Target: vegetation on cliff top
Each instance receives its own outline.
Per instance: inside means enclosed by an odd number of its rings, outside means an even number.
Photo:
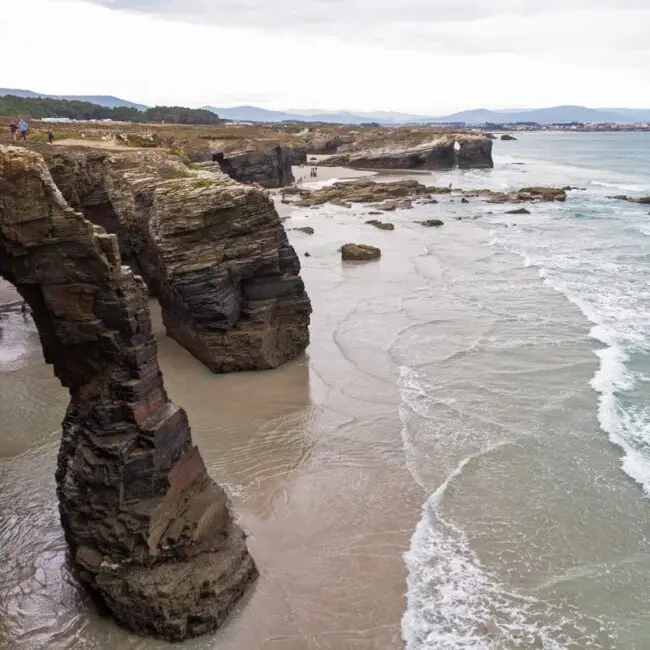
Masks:
[[[82,101],[73,101],[45,98],[27,98],[8,95],[0,97],[0,115],[22,117],[35,119],[53,117],[67,118],[81,120],[99,120],[110,119],[116,121],[124,121],[141,123],[150,122],[164,122],[176,124],[202,124],[206,125],[219,124],[220,120],[218,116],[210,111],[176,106],[156,106],[142,111],[129,107],[106,107]]]

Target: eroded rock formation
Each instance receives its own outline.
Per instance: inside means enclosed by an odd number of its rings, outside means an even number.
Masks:
[[[224,153],[212,153],[212,160],[218,163],[222,171],[235,180],[246,184],[256,183],[267,188],[276,188],[291,185],[295,180],[292,170],[292,165],[294,161],[294,155],[278,144],[268,149],[257,149]]]
[[[330,156],[320,161],[320,165],[373,169],[427,169],[434,170],[451,169],[455,167],[466,168],[493,168],[492,151],[492,141],[485,136],[464,134],[446,134],[429,141],[413,145],[396,142],[387,142],[381,146],[365,148],[363,144],[358,148],[352,146],[343,153]]]
[[[527,187],[507,193],[488,189],[464,190],[461,193],[466,197],[481,197],[488,203],[510,203],[533,202],[551,202],[555,201],[562,202],[566,201],[567,195],[565,188],[543,187]]]
[[[308,346],[311,305],[300,276],[300,262],[289,242],[272,201],[266,191],[238,183],[221,172],[216,162],[189,167],[179,158],[152,151],[117,153],[61,150],[48,155],[48,164],[56,183],[72,207],[83,211],[89,219],[118,235],[124,261],[143,277],[152,293],[159,298],[166,332],[215,372],[222,372],[274,368],[297,355]]]
[[[431,193],[431,189],[414,180],[403,180],[384,183],[380,183],[367,179],[359,179],[351,181],[335,183],[326,187],[311,192],[307,190],[298,191],[299,199],[295,204],[300,207],[309,207],[335,201],[370,203],[380,202],[390,199],[402,199],[409,197],[427,196]]]
[[[128,267],[122,266],[117,239],[68,206],[40,155],[22,148],[0,146],[0,274],[17,288],[32,309],[47,363],[53,364],[55,374],[70,392],[56,474],[61,519],[79,577],[123,625],[137,632],[176,641],[215,630],[224,620],[256,575],[254,563],[247,551],[243,533],[232,521],[225,492],[209,478],[199,451],[193,444],[185,411],[169,402],[157,360],[157,347],[152,332],[144,284]],[[163,222],[176,209],[173,201],[162,218]],[[167,227],[179,229],[179,223],[169,219]]]

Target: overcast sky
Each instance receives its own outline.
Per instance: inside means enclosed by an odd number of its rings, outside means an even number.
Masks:
[[[595,107],[650,107],[650,0],[22,0],[2,8],[0,23],[0,86],[60,94],[110,94],[146,104],[216,105],[255,104],[266,108],[384,110],[439,114],[470,108],[520,108],[574,103]],[[10,5],[17,9],[13,20]]]

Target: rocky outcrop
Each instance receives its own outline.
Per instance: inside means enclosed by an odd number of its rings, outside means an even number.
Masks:
[[[341,249],[342,260],[347,261],[371,261],[379,259],[381,256],[381,250],[378,248],[370,245],[349,243],[344,245]]]
[[[0,275],[14,285],[31,307],[46,362],[53,365],[55,375],[70,392],[56,474],[61,520],[79,578],[122,624],[140,634],[149,634],[170,640],[180,640],[215,630],[224,620],[257,574],[241,531],[233,522],[224,490],[209,478],[198,449],[193,445],[186,413],[169,401],[158,364],[156,342],[152,334],[145,286],[132,270],[121,264],[117,239],[70,208],[54,183],[41,155],[22,148],[0,146]],[[178,206],[172,204],[162,218],[168,220]],[[173,218],[168,226],[180,230]]]
[[[387,211],[394,211],[398,209],[412,209],[413,205],[411,199],[404,198],[402,199],[390,199],[378,204],[372,204],[368,207],[378,210],[386,212]]]
[[[616,195],[610,196],[608,198],[642,204],[650,204],[650,196],[632,197],[625,195]]]
[[[388,199],[402,199],[408,197],[428,196],[431,190],[415,180],[406,180],[384,183],[379,183],[366,179],[359,179],[354,181],[344,182],[338,182],[334,184],[312,192],[304,190],[299,193],[300,198],[294,205],[301,207],[308,207],[320,205],[330,202],[373,203],[384,201]]]
[[[51,172],[66,199],[95,223],[118,235],[124,260],[144,278],[151,292],[159,298],[166,331],[214,372],[224,372],[273,368],[301,353],[309,343],[310,302],[300,276],[300,262],[288,239],[268,193],[258,188],[237,183],[221,172],[215,162],[188,167],[178,158],[151,151],[116,153],[60,150],[47,157]]]
[[[257,148],[252,150],[224,153],[212,153],[212,160],[218,163],[222,171],[235,180],[246,184],[256,183],[267,188],[276,188],[291,185],[295,180],[292,169],[296,156],[280,145],[276,145],[269,148]]]
[[[433,140],[415,145],[389,142],[372,148],[351,148],[344,153],[330,156],[320,161],[319,165],[336,166],[344,166],[367,169],[424,169],[437,170],[458,168],[493,168],[492,152],[492,141],[484,135],[450,134],[441,136]]]
[[[461,193],[466,197],[480,197],[489,203],[510,203],[533,202],[550,202],[557,201],[562,202],[566,201],[567,196],[565,188],[545,187],[526,187],[509,193],[496,191],[487,189],[465,190]]]

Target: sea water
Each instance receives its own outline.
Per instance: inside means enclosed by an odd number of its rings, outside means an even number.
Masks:
[[[394,349],[402,395],[403,436],[413,475],[428,495],[405,559],[408,568],[407,605],[401,628],[407,649],[614,648],[650,648],[650,501],[650,223],[649,206],[607,198],[612,195],[650,196],[650,133],[542,134],[522,134],[516,142],[495,144],[495,170],[459,172],[438,179],[458,187],[487,187],[503,190],[535,185],[575,186],[565,203],[533,204],[530,215],[507,215],[507,206],[476,204],[444,207],[447,212],[473,220],[488,234],[493,253],[469,263],[464,273],[441,247],[432,245],[422,262],[424,269],[432,258],[448,269],[442,292],[426,297],[452,318],[436,319],[433,307],[414,336],[401,337]]]

